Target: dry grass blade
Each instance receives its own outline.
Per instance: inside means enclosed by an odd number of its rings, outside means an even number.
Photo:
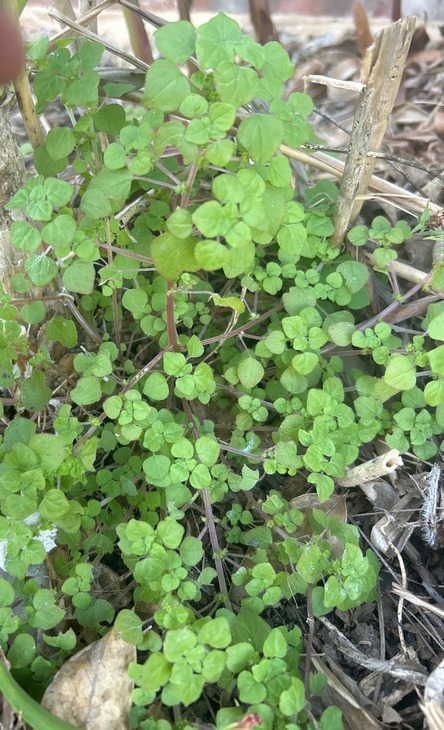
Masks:
[[[356,683],[348,678],[346,678],[348,686],[345,685],[332,669],[327,666],[319,657],[313,656],[312,663],[317,670],[326,676],[328,690],[332,695],[334,702],[340,706],[344,714],[344,718],[350,730],[362,730],[362,726],[369,730],[379,730],[380,726],[379,722],[371,715],[366,706],[371,703],[360,690]]]
[[[386,181],[376,175],[372,175],[369,184],[369,189],[373,191],[378,195],[368,196],[368,199],[377,199],[380,195],[386,197],[387,201],[404,211],[414,215],[423,213],[426,207],[432,216],[439,216],[442,211],[441,207],[429,201],[425,198],[405,191],[402,187]],[[336,178],[341,178],[344,173],[345,163],[328,155],[324,152],[316,151],[310,154],[299,149],[294,149],[282,144],[279,149],[281,153],[304,164],[329,174]]]
[[[420,706],[425,716],[430,730],[441,730],[444,726],[444,659],[431,673],[427,680],[424,693],[424,701]]]
[[[78,5],[79,13],[83,16],[95,9],[97,2],[97,0],[78,0]],[[97,34],[98,30],[97,17],[96,15],[88,24],[88,26],[91,31]]]
[[[434,605],[417,596],[409,591],[396,584],[392,584],[392,589],[395,594],[403,597],[407,601],[411,603],[444,619],[444,609]]]
[[[395,659],[389,660],[380,660],[369,657],[354,646],[354,644],[345,637],[334,624],[324,617],[317,618],[328,630],[330,636],[335,644],[341,652],[351,659],[367,669],[389,675],[403,680],[417,686],[424,686],[426,682],[426,675],[406,664]]]
[[[72,10],[70,3],[61,2],[55,3],[55,6],[61,16],[68,17],[73,21],[78,23],[81,26],[88,25],[89,22],[94,19],[104,10],[114,4],[114,0],[104,0],[88,13],[81,17],[76,19],[75,15]],[[56,46],[56,42],[70,34],[70,28],[68,27],[52,37],[50,44],[50,50],[53,50]],[[61,8],[65,6],[68,11],[63,12]]]
[[[111,44],[104,41],[98,36],[82,27],[79,23],[73,21],[66,17],[58,15],[49,11],[49,16],[55,20],[68,26],[72,30],[73,30],[78,34],[84,37],[102,44],[108,51],[116,55],[132,65],[142,70],[148,70],[149,66],[135,57],[120,50]]]

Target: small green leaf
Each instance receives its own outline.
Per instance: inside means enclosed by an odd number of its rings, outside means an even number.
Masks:
[[[280,43],[273,41],[268,43],[263,47],[264,57],[264,61],[262,65],[263,74],[271,81],[275,84],[284,83],[292,77],[294,73],[294,68],[288,54]]]
[[[170,516],[168,516],[158,524],[156,533],[158,538],[160,538],[165,547],[169,549],[174,549],[178,548],[182,540],[185,531],[184,527]]]
[[[119,396],[112,396],[106,399],[103,405],[104,412],[106,413],[107,417],[114,420],[117,419],[121,411],[123,402],[122,398]]]
[[[104,155],[104,163],[106,167],[112,170],[117,170],[126,166],[127,160],[127,156],[125,151],[123,147],[118,143],[112,142],[106,149]]]
[[[223,61],[234,61],[235,49],[237,44],[243,41],[241,29],[237,22],[223,14],[221,12],[213,18],[199,27],[197,31],[196,52],[197,57],[200,67],[204,69],[215,68]]]
[[[64,612],[62,609],[55,605],[55,592],[51,589],[39,589],[35,594],[33,598],[34,607],[36,612],[30,619],[30,625],[45,630],[51,629],[59,623],[64,617]]]
[[[100,80],[100,76],[96,71],[90,70],[70,83],[65,89],[64,94],[64,98],[68,106],[75,106],[96,107],[98,104],[98,87]]]
[[[79,261],[79,260],[70,265],[64,272],[62,277],[64,285],[68,291],[84,294],[91,294],[94,288],[95,272],[93,263],[88,261]]]
[[[305,694],[303,682],[299,679],[295,677],[291,677],[291,687],[281,693],[279,704],[279,709],[285,716],[290,717],[299,713],[305,707]]]
[[[204,352],[204,348],[199,339],[196,335],[192,335],[187,343],[187,350],[189,357],[201,357]]]
[[[43,189],[47,197],[48,201],[53,208],[59,208],[67,205],[70,200],[73,193],[73,188],[71,184],[66,181],[56,178],[47,178],[43,185]]]
[[[444,312],[442,312],[434,317],[430,322],[427,329],[429,336],[435,340],[444,341]]]
[[[209,110],[209,117],[212,122],[213,131],[217,130],[220,133],[224,133],[230,130],[234,124],[236,117],[236,107],[233,103],[219,102],[215,102],[210,105]],[[234,144],[229,140],[221,140],[220,145],[230,146],[232,151],[234,148]]]
[[[190,118],[190,119],[204,115],[208,109],[208,103],[206,99],[198,94],[191,94],[185,98],[180,107],[180,113],[186,117]],[[169,26],[164,27],[169,27],[172,25],[170,23]]]
[[[240,381],[245,388],[254,388],[263,378],[265,372],[263,367],[259,361],[251,357],[247,357],[237,366],[237,373]]]
[[[137,646],[141,644],[143,640],[143,628],[141,619],[132,611],[124,608],[117,616],[115,621],[114,630],[118,632],[123,640],[136,645]]]
[[[245,310],[245,303],[236,297],[222,297],[216,294],[212,296],[214,302],[217,306],[228,307],[234,310],[239,314],[242,314]]]
[[[337,270],[343,277],[349,290],[354,293],[360,291],[367,283],[369,276],[369,272],[367,266],[357,261],[347,261],[337,265]]]
[[[203,436],[198,438],[195,445],[197,455],[202,464],[206,465],[208,467],[212,467],[218,460],[220,453],[220,448],[219,444],[214,437],[207,436]]]
[[[267,694],[266,687],[261,683],[255,680],[251,672],[243,670],[238,677],[238,683],[239,697],[241,701],[250,704],[262,702],[265,698]]]
[[[157,401],[165,400],[168,396],[169,390],[168,382],[163,374],[159,372],[153,372],[148,377],[143,388],[143,392],[150,400]]]
[[[56,98],[60,94],[64,87],[65,82],[63,78],[56,76],[51,70],[44,70],[37,73],[34,83],[34,91],[41,103],[45,102],[46,103]]]
[[[185,271],[193,272],[198,270],[199,266],[196,260],[194,251],[196,239],[189,237],[185,239],[179,239],[169,233],[164,233],[155,238],[151,246],[151,254],[158,272],[167,279],[175,280]]]
[[[11,606],[14,601],[15,597],[15,592],[11,584],[6,580],[2,577],[0,577],[0,606],[3,607],[7,606]]]
[[[79,379],[75,388],[71,392],[71,397],[74,403],[81,405],[90,405],[99,401],[102,395],[99,378],[91,375],[92,376],[85,376]]]
[[[85,214],[94,219],[100,219],[104,216],[111,215],[112,211],[112,207],[111,203],[103,191],[97,190],[96,191],[87,189],[82,198],[81,207]]]
[[[429,381],[426,385],[424,389],[424,396],[426,401],[428,405],[433,406],[438,406],[444,403],[444,380],[436,380],[434,381]]]
[[[42,238],[40,231],[33,227],[28,223],[24,221],[14,221],[11,226],[11,234],[12,242],[16,248],[27,251],[35,251],[40,245]]]
[[[39,506],[39,510],[43,518],[45,518],[57,524],[57,518],[70,510],[70,504],[64,493],[56,489],[49,489]]]
[[[45,304],[39,301],[35,301],[25,305],[21,307],[20,314],[24,321],[29,324],[36,324],[40,322],[44,319],[46,315],[46,311]]]
[[[66,214],[61,214],[57,216],[42,228],[42,236],[45,242],[52,246],[56,247],[61,245],[68,246],[72,243],[76,229],[76,222],[72,217]]]
[[[41,371],[35,370],[30,377],[24,380],[21,386],[21,393],[20,391],[22,405],[27,410],[34,412],[42,410],[48,403],[52,395],[52,391],[45,383],[45,376]]]
[[[194,537],[188,536],[183,541],[180,547],[180,555],[184,564],[188,566],[193,566],[198,564],[202,559],[204,553],[201,541]]]
[[[283,634],[279,628],[273,628],[264,643],[263,650],[264,657],[285,657],[288,651],[288,645]]]
[[[45,286],[54,279],[58,272],[58,268],[56,262],[52,259],[42,253],[41,255],[30,255],[26,261],[25,265],[25,269],[29,276],[32,282],[36,286],[41,287]]]
[[[385,383],[398,391],[409,390],[416,385],[416,370],[411,360],[404,355],[394,354],[391,357],[386,369],[383,379]]]
[[[53,471],[57,470],[64,460],[66,456],[64,443],[60,437],[50,434],[35,434],[29,442],[29,445],[40,460],[40,465],[43,469]]]
[[[177,208],[166,221],[166,225],[169,232],[178,239],[185,239],[189,237],[192,231],[193,225],[189,211],[182,208]]]
[[[103,167],[98,174],[93,177],[86,192],[84,194],[80,206],[89,216],[96,218],[102,218],[110,211],[119,208],[125,204],[129,194],[132,182],[132,175],[130,171],[126,169],[111,170]],[[106,200],[105,207],[100,214],[97,208],[98,204],[103,205],[102,198]],[[94,204],[94,197],[98,197],[98,203]]]
[[[433,373],[437,375],[441,375],[444,371],[444,345],[442,345],[430,351],[428,354],[431,367]]]
[[[196,489],[207,489],[211,486],[212,478],[208,467],[203,464],[198,464],[193,470],[190,476],[190,484]]]
[[[183,64],[194,52],[194,48],[196,36],[196,30],[190,22],[186,21],[169,22],[154,33],[157,47],[161,55],[177,64]]]
[[[227,61],[219,64],[215,70],[214,74],[214,78],[216,89],[222,102],[227,102],[235,105],[239,107],[251,101],[256,94],[256,90],[258,85],[258,78],[257,74],[253,69],[235,64],[231,62]]]
[[[78,55],[81,60],[83,69],[92,69],[99,65],[105,49],[104,45],[95,41],[83,39],[82,43],[79,50]]]
[[[142,289],[129,289],[123,294],[122,301],[122,306],[126,309],[134,313],[135,316],[141,316],[142,313],[148,301],[148,296],[146,292]]]
[[[216,682],[220,677],[225,667],[226,660],[225,659],[225,654],[223,651],[213,650],[207,654],[204,660],[202,668],[202,676],[205,678],[206,682]]]
[[[187,79],[177,68],[172,61],[160,59],[154,62],[151,66],[147,73],[143,102],[148,106],[156,108],[166,112],[171,112],[179,109],[180,105],[190,92],[190,85]]]
[[[321,717],[319,721],[319,730],[344,730],[344,726],[342,716],[342,712],[340,708],[335,706],[330,706],[324,710]]]
[[[237,138],[239,142],[245,149],[254,161],[262,164],[270,160],[273,155],[277,150],[282,141],[284,129],[281,120],[271,115],[263,114],[252,114],[242,120],[239,126]]]
[[[254,654],[254,647],[249,642],[245,641],[227,647],[226,652],[227,659],[226,661],[228,669],[233,673],[237,673],[244,669],[253,660]]]
[[[66,157],[73,151],[76,141],[74,133],[71,129],[63,127],[55,127],[49,131],[46,141],[46,148],[50,157],[54,160]]]
[[[207,644],[215,648],[222,649],[226,648],[231,643],[231,634],[229,622],[224,616],[219,618],[214,618],[206,622],[199,631],[197,636],[199,641],[204,644]]]
[[[245,608],[241,608],[231,625],[231,630],[233,638],[233,643],[248,641],[255,651],[261,652],[266,639],[271,630],[265,620],[252,610]]]
[[[340,321],[342,322],[337,322],[328,328],[328,333],[333,343],[339,346],[344,347],[348,346],[352,341],[352,336],[355,331],[355,326],[352,322]]]
[[[48,324],[46,335],[49,340],[53,340],[61,342],[65,347],[72,348],[76,346],[78,340],[76,326],[72,320],[68,320],[57,314]]]
[[[126,122],[126,116],[124,107],[119,104],[112,103],[110,104],[105,104],[93,117],[93,121],[95,129],[110,135],[117,135]]]
[[[143,462],[143,467],[148,481],[156,486],[164,487],[170,485],[171,481],[169,474],[171,465],[170,459],[166,456],[158,454],[150,456]]]
[[[220,140],[208,145],[206,151],[206,157],[209,163],[219,166],[225,166],[234,154],[234,143],[230,140]]]
[[[144,666],[143,676],[141,686],[144,690],[156,692],[167,683],[171,673],[172,666],[162,653],[152,653],[149,657]]]
[[[29,634],[21,634],[16,636],[8,653],[7,656],[12,668],[17,669],[25,668],[30,666],[36,654],[36,646],[34,638]]]

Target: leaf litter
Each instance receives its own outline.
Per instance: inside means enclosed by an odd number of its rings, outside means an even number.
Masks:
[[[131,693],[135,684],[128,676],[129,663],[136,661],[136,647],[123,640],[117,632],[110,630],[105,636],[83,648],[66,662],[57,673],[44,694],[42,705],[54,714],[75,726],[90,730],[129,730],[129,714],[131,706]]]

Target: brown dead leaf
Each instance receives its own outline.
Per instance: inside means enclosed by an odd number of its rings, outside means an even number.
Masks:
[[[131,693],[134,685],[127,673],[129,663],[136,660],[136,648],[122,639],[118,633],[112,630],[101,639],[91,644],[70,658],[57,673],[53,681],[46,691],[41,704],[51,712],[64,720],[85,730],[127,730],[131,703]]]
[[[335,517],[339,522],[344,523],[347,521],[347,510],[346,499],[344,495],[333,494],[325,501],[321,503],[316,493],[307,493],[294,498],[289,501],[289,508],[300,510],[303,514],[304,518],[302,524],[298,526],[292,534],[298,537],[312,534],[313,529],[310,523],[310,516],[314,508],[324,512],[327,517]],[[343,544],[333,535],[327,532],[325,538],[331,547],[332,553],[335,557],[340,557],[343,552]]]
[[[440,136],[444,136],[444,112],[439,110],[435,113],[433,126],[435,130]]]
[[[373,37],[370,28],[367,14],[363,6],[359,0],[355,0],[353,9],[356,38],[358,48],[361,54],[364,55],[365,51],[373,42]]]
[[[424,703],[419,705],[426,718],[430,730],[441,730],[444,722],[444,659],[431,673],[427,680],[424,693]]]
[[[428,43],[430,38],[426,30],[424,25],[423,25],[415,29],[412,39],[409,53],[413,54],[414,53],[424,50]]]

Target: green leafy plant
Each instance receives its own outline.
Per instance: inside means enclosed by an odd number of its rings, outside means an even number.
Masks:
[[[0,377],[5,415],[12,404],[18,411],[5,428],[0,449],[0,537],[5,547],[5,569],[14,582],[0,582],[3,647],[31,631],[56,650],[48,660],[36,651],[20,677],[42,687],[74,646],[64,624],[67,617],[99,637],[111,625],[140,650],[140,661],[129,669],[135,683],[133,727],[168,730],[167,720],[144,717],[156,700],[167,708],[181,706],[183,721],[209,687],[215,702],[223,690],[229,706],[217,711],[217,727],[225,728],[249,712],[258,714],[265,729],[312,727],[308,697],[323,684],[302,674],[300,660],[303,644],[300,627],[270,626],[269,607],[292,601],[315,616],[356,607],[377,596],[378,563],[371,551],[361,552],[357,529],[314,508],[304,532],[298,530],[305,516],[281,494],[282,477],[302,474],[322,505],[364,446],[378,437],[390,445],[428,459],[437,452],[444,419],[442,305],[430,304],[422,324],[424,333],[407,346],[395,328],[368,310],[370,268],[332,245],[332,213],[338,190],[325,181],[299,195],[296,171],[280,145],[295,148],[315,138],[307,119],[313,108],[308,95],[284,93],[294,68],[282,47],[274,42],[259,47],[222,13],[197,29],[185,21],[167,24],[154,34],[161,57],[148,70],[140,103],[124,101],[137,84],[104,81],[97,70],[104,48],[87,40],[73,56],[63,41],[49,52],[45,37],[30,47],[38,112],[56,99],[66,110],[68,124],[51,130],[34,155],[35,171],[7,207],[22,217],[11,225],[12,242],[25,258],[0,297]],[[378,243],[377,266],[380,281],[410,229],[377,217],[370,228],[357,226],[349,234],[356,247],[370,239]],[[126,604],[100,586],[98,567],[110,566],[127,580]],[[55,581],[51,588],[40,588],[29,568],[51,560]],[[341,728],[340,710],[327,707],[319,719],[320,728]],[[41,535],[51,530],[60,550],[48,556]],[[18,598],[24,611],[12,610]]]

